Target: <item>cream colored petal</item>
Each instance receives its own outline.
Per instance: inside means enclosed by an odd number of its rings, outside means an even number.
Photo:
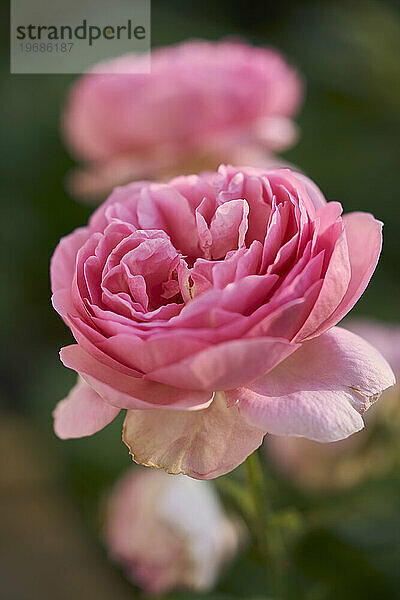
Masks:
[[[148,466],[162,469],[172,474],[182,473],[197,479],[211,479],[229,472],[241,463],[262,443],[264,432],[246,422],[239,414],[235,406],[227,408],[224,392],[217,392],[212,403],[207,409],[199,411],[135,410],[127,411],[123,431],[123,440],[128,447],[135,462]]]

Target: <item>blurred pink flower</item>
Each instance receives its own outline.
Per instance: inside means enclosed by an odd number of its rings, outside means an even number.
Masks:
[[[212,484],[180,476],[171,476],[156,470],[132,470],[117,482],[109,501],[105,533],[105,543],[113,560],[122,565],[130,579],[150,594],[161,594],[175,588],[184,588],[199,591],[209,590],[214,586],[222,568],[234,557],[244,534],[244,526],[232,520],[225,514]]]
[[[55,410],[55,430],[61,438],[89,435],[109,423],[121,409],[128,409],[124,427],[124,440],[137,462],[200,478],[214,478],[233,469],[261,444],[265,432],[301,436],[327,443],[345,438],[363,427],[362,413],[378,398],[382,390],[394,384],[392,369],[373,347],[354,334],[335,326],[360,298],[376,266],[381,248],[381,224],[368,213],[353,213],[343,216],[339,202],[327,203],[314,183],[289,169],[270,171],[222,166],[217,173],[176,178],[168,184],[138,182],[116,189],[85,226],[61,240],[53,256],[51,267],[53,303],[78,342],[61,350],[63,364],[79,373],[83,380]]]
[[[399,386],[387,390],[382,397],[383,402],[377,410],[371,410],[367,417],[368,427],[360,435],[335,443],[322,445],[306,439],[275,436],[266,436],[265,441],[265,448],[271,460],[280,472],[298,486],[313,491],[347,487],[355,484],[367,476],[384,472],[391,466],[398,450],[396,442],[399,437],[400,429]],[[354,333],[361,336],[382,353],[392,368],[397,378],[400,374],[400,325],[393,323],[381,323],[371,319],[352,318],[344,321],[344,327]],[[385,435],[374,438],[378,429],[385,430]]]
[[[71,184],[77,194],[85,196],[104,195],[116,185],[144,177],[157,178],[217,168],[220,161],[264,167],[266,161],[274,161],[270,153],[287,149],[296,141],[296,128],[291,119],[298,112],[303,96],[303,85],[298,74],[276,50],[257,48],[238,41],[209,42],[191,41],[152,51],[151,74],[135,74],[140,56],[132,54],[115,59],[107,64],[107,74],[103,64],[81,78],[72,87],[64,114],[63,129],[66,142],[74,155],[86,164],[85,170],[74,173]]]

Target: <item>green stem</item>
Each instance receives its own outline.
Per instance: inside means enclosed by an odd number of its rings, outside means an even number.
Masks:
[[[269,554],[266,533],[267,515],[270,511],[267,502],[267,498],[264,498],[264,487],[263,476],[259,459],[256,452],[253,452],[247,459],[245,463],[247,474],[248,485],[252,499],[252,505],[253,513],[252,518],[254,531],[256,536],[258,546],[260,553],[263,557],[268,559]]]
[[[273,510],[268,497],[268,491],[263,471],[259,457],[255,450],[247,459],[245,463],[247,471],[247,476],[248,484],[253,500],[253,528],[260,554],[265,561],[273,576],[274,588],[274,593],[277,600],[286,600],[288,597],[285,557],[285,550],[281,531],[277,524],[273,523]]]

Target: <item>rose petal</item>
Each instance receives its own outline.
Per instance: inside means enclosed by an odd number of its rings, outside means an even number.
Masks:
[[[317,185],[308,177],[301,173],[296,171],[291,173],[305,186],[306,191],[314,206],[316,210],[323,209],[327,203],[325,198],[323,194]]]
[[[143,189],[140,196],[137,209],[138,213],[138,220],[139,224],[142,229],[161,229],[167,233],[175,247],[180,249],[182,253],[190,255],[196,255],[199,250],[199,242],[197,234],[197,228],[194,214],[190,206],[188,199],[171,186],[163,184],[153,184]]]
[[[216,345],[172,365],[158,369],[146,375],[145,378],[169,385],[177,385],[186,389],[214,391],[232,389],[246,384],[266,373],[297,349],[297,345],[280,338],[274,338],[260,337],[235,340]]]
[[[321,442],[334,442],[345,438],[362,429],[364,425],[362,417],[353,407],[351,403],[351,394],[340,391],[312,391],[298,392],[281,397],[274,398],[261,396],[249,390],[243,390],[236,395],[236,400],[239,400],[240,413],[250,423],[263,427],[266,433],[302,437]]]
[[[97,360],[87,353],[79,345],[71,345],[62,349],[60,353],[61,360],[65,366],[78,372],[87,383],[107,402],[119,408],[136,409],[146,409],[165,406],[169,409],[178,409],[195,410],[207,407],[211,401],[212,393],[200,391],[186,390],[127,375],[122,372],[113,369]]]
[[[62,238],[56,248],[52,257],[50,267],[51,284],[53,293],[71,286],[74,274],[76,257],[77,253],[86,241],[90,233],[88,227],[83,227],[77,229],[69,235]]]
[[[123,363],[123,361],[132,368],[142,372],[150,372],[156,369],[183,359],[195,353],[207,348],[207,344],[198,339],[193,336],[189,338],[186,332],[182,332],[178,329],[176,330],[171,330],[164,336],[146,340],[137,339],[135,336],[127,334],[118,334],[107,339],[99,345],[101,350],[106,354]]]
[[[376,267],[382,247],[382,223],[378,221],[369,213],[354,212],[343,216],[351,270],[351,278],[346,293],[338,306],[331,316],[319,326],[317,330],[312,333],[312,337],[319,335],[338,323],[353,307],[366,288]]]
[[[218,207],[210,226],[210,231],[212,238],[212,246],[211,250],[213,259],[219,259],[225,257],[228,251],[233,250],[237,250],[243,246],[247,230],[247,225],[249,210],[248,204],[245,200],[239,199],[227,202]]]
[[[226,393],[230,405],[238,402],[240,413],[251,423],[271,433],[304,436],[314,440],[327,442],[342,439],[362,428],[362,420],[357,413],[363,413],[379,396],[382,391],[395,383],[393,372],[383,357],[369,344],[357,336],[343,329],[336,327],[327,333],[304,344],[295,353],[264,377],[243,388]]]
[[[58,403],[53,413],[54,421],[54,430],[57,436],[62,439],[77,438],[91,435],[102,429],[112,421],[118,414],[120,409],[110,405],[102,400],[102,398],[84,381],[80,380],[72,389],[66,398]]]
[[[296,340],[301,341],[314,336],[314,332],[318,331],[323,324],[330,322],[329,318],[343,299],[348,289],[351,279],[351,268],[346,236],[343,234],[337,241],[324,277],[320,293],[306,321],[300,331],[296,336]]]
[[[182,473],[198,479],[211,479],[227,473],[237,466],[262,443],[264,433],[257,428],[248,424],[239,414],[236,407],[227,408],[224,393],[217,393],[210,407],[205,410],[195,412],[181,411],[128,411],[124,424],[123,439],[136,463],[163,469],[172,474]]]

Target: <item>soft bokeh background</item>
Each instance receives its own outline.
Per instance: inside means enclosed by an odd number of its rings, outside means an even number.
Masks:
[[[0,266],[2,289],[0,296],[1,369],[0,430],[0,596],[9,600],[90,598],[121,600],[137,597],[137,592],[108,561],[97,536],[101,520],[97,507],[101,496],[130,462],[126,447],[119,441],[121,421],[92,438],[66,442],[58,441],[52,432],[51,410],[74,383],[74,374],[60,365],[57,349],[71,341],[70,334],[51,307],[47,265],[59,237],[86,222],[90,209],[75,202],[63,189],[63,177],[72,164],[59,138],[59,120],[65,94],[72,77],[59,75],[9,75],[8,1],[1,1],[1,69],[1,241]],[[227,0],[200,2],[152,0],[152,46],[198,37],[216,39],[225,36],[241,36],[254,43],[277,45],[304,74],[307,81],[307,98],[299,119],[302,141],[284,157],[298,165],[319,184],[328,199],[341,201],[346,211],[357,209],[371,211],[385,222],[385,240],[382,260],[371,285],[357,308],[357,313],[385,320],[400,320],[400,175],[400,14],[397,2],[380,1],[340,2],[270,2]],[[273,500],[280,509],[295,507],[312,518],[295,545],[294,597],[315,600],[343,598],[380,599],[400,597],[400,455],[392,469],[347,491],[311,496],[300,492],[273,476]],[[228,571],[211,599],[268,598],[268,586],[263,569],[249,551]],[[193,598],[190,594],[171,594],[171,598]]]

